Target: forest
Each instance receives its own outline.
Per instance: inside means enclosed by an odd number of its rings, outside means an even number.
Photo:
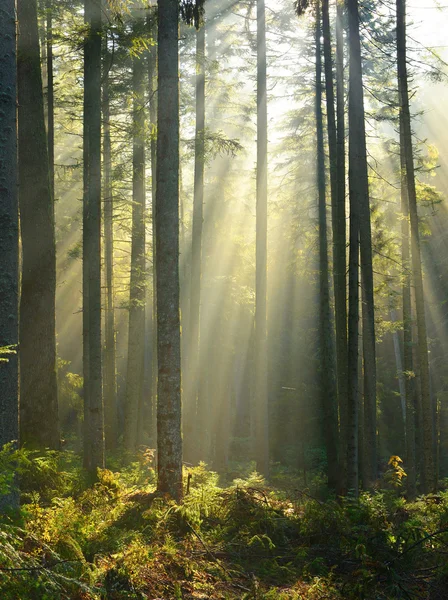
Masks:
[[[448,7],[438,0],[0,0],[0,597],[5,600],[389,600],[446,600],[448,596],[448,99]]]

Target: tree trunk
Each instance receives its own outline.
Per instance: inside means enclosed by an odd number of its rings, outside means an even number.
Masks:
[[[142,400],[144,375],[145,315],[146,285],[145,228],[145,64],[142,56],[134,56],[133,61],[133,184],[131,264],[130,285],[128,351],[125,415],[124,444],[126,451],[134,452],[137,444],[139,405]]]
[[[335,491],[338,481],[337,415],[335,369],[333,338],[334,338],[330,304],[329,273],[326,202],[325,159],[322,104],[322,70],[321,37],[321,24],[320,7],[318,3],[316,13],[316,104],[315,108],[316,120],[317,155],[318,220],[319,224],[319,317],[320,361],[320,381],[321,403],[323,414],[324,437],[326,445],[328,486]],[[333,106],[332,141],[335,142],[334,108]],[[332,184],[336,184],[335,180],[334,163],[330,167],[332,179]],[[327,104],[334,101],[327,96]],[[330,161],[335,158],[331,153]],[[333,153],[335,148],[333,144]]]
[[[349,61],[350,65],[349,84],[349,187],[351,212],[353,205],[356,215],[354,221],[358,228],[358,233],[353,229],[351,240],[353,247],[352,268],[355,269],[355,258],[358,234],[361,259],[362,287],[364,382],[364,437],[363,477],[365,488],[370,488],[376,478],[376,373],[373,286],[372,251],[366,146],[361,55],[358,6],[358,0],[347,0],[349,28]],[[360,310],[352,306],[352,337],[360,325],[354,323],[356,314]],[[354,403],[354,380],[349,391],[349,402],[353,410]],[[353,369],[356,358],[353,354],[349,357],[349,369]],[[352,274],[352,295],[354,291],[353,286],[359,275]],[[348,436],[353,437],[354,414],[352,415],[351,423],[352,429]],[[352,467],[351,487],[354,483],[354,473]],[[354,449],[352,442],[351,446],[352,462]],[[349,374],[349,383],[352,378]]]
[[[268,403],[267,384],[267,184],[267,147],[268,143],[267,134],[267,95],[266,74],[267,70],[266,55],[266,41],[265,4],[264,0],[257,0],[257,171],[256,194],[256,278],[255,303],[255,426],[257,470],[267,477],[269,473]]]
[[[47,134],[48,156],[51,194],[53,199],[55,198],[55,184],[54,161],[54,146],[55,142],[54,129],[54,84],[53,61],[53,0],[46,0],[46,45],[47,85]]]
[[[18,297],[19,275],[18,267],[19,251],[18,206],[17,186],[18,182],[17,159],[17,107],[16,48],[16,23],[15,0],[5,0],[0,7],[0,17],[2,24],[2,34],[0,38],[0,141],[0,217],[0,281],[2,292],[0,296],[0,348],[10,346],[16,349],[18,342]],[[18,358],[15,353],[4,357],[9,361],[0,365],[0,446],[18,440]],[[0,509],[9,506],[18,507],[19,501],[18,493],[1,498]]]
[[[410,233],[409,228],[409,211],[406,180],[406,168],[404,152],[402,117],[400,115],[400,160],[401,182],[401,211],[403,217],[401,223],[402,245],[402,263],[403,277],[402,296],[403,318],[403,364],[405,391],[406,413],[405,427],[406,451],[407,493],[410,498],[414,498],[416,494],[416,466],[415,427],[416,423],[415,390],[413,371],[414,367],[413,360],[412,312],[411,289]]]
[[[195,462],[205,459],[205,430],[204,423],[207,407],[203,406],[199,394],[204,388],[199,384],[202,376],[199,358],[200,354],[201,285],[202,269],[202,239],[203,217],[204,186],[205,146],[205,26],[203,25],[196,33],[196,121],[195,144],[194,197],[193,210],[191,264],[190,307],[190,317],[189,321],[190,331],[189,365],[191,397],[192,408],[191,412],[194,416],[194,442],[196,446],[194,450]]]
[[[346,213],[345,202],[346,188],[345,181],[346,177],[345,142],[345,100],[343,23],[344,15],[343,4],[341,0],[337,0],[336,37],[336,110],[337,114],[336,151],[336,178],[337,192],[334,199],[336,203],[335,209],[332,214],[333,220],[333,270],[335,305],[336,344],[337,366],[337,380],[339,415],[339,454],[340,488],[344,487],[346,478],[347,430],[348,359],[347,336],[347,304]],[[331,47],[326,40],[327,36],[324,33],[324,43]]]
[[[150,47],[148,59],[148,77],[149,113],[151,133],[150,145],[151,163],[151,196],[152,234],[151,238],[152,246],[152,314],[151,318],[152,324],[152,356],[151,367],[152,371],[151,406],[150,440],[155,446],[157,435],[157,370],[157,329],[156,324],[157,320],[156,283],[156,246],[155,223],[156,191],[156,168],[157,144],[155,132],[157,127],[157,92],[156,88],[157,68],[157,47],[154,45]]]
[[[96,468],[104,468],[104,425],[102,383],[101,297],[101,9],[101,3],[94,0],[85,0],[85,18],[88,29],[84,47],[84,186],[83,213],[83,333],[84,355],[84,388],[86,411],[84,416],[85,426],[85,449],[84,464],[91,474],[95,476]]]
[[[114,305],[114,234],[113,230],[114,202],[112,184],[112,158],[110,124],[109,77],[108,71],[110,66],[107,62],[103,70],[103,96],[102,100],[103,134],[104,189],[104,206],[103,210],[104,226],[104,261],[106,290],[105,301],[105,337],[104,360],[104,399],[105,421],[105,441],[107,451],[116,448],[117,438],[117,405],[116,364],[115,316]]]
[[[178,24],[179,8],[177,0],[160,0],[158,8],[158,128],[157,151],[156,229],[157,334],[158,366],[158,406],[157,423],[158,445],[158,491],[169,494],[179,502],[182,497],[181,381],[179,290],[179,86],[178,59]]]
[[[18,5],[18,17],[20,32],[18,39],[18,92],[19,190],[22,249],[22,269],[20,313],[20,442],[28,447],[42,449],[46,448],[57,449],[59,445],[55,321],[56,263],[54,219],[54,206],[50,183],[38,31],[36,0],[19,0]]]
[[[408,200],[411,229],[411,248],[413,277],[415,293],[418,345],[419,368],[421,388],[421,396],[423,424],[423,491],[427,493],[433,491],[435,487],[435,478],[433,448],[433,433],[429,373],[428,351],[424,295],[418,217],[412,139],[406,56],[406,5],[405,0],[397,0],[396,4],[397,14],[397,61],[401,119],[403,130],[402,140],[404,145],[404,153],[407,195]]]
[[[327,111],[328,143],[330,158],[331,209],[333,232],[333,278],[334,284],[336,327],[336,358],[334,354],[334,337],[330,306],[330,292],[328,284],[328,248],[326,224],[325,189],[323,191],[324,205],[321,209],[325,222],[325,231],[323,221],[321,234],[326,236],[320,242],[325,245],[326,271],[326,281],[321,281],[327,289],[321,300],[327,296],[328,306],[325,310],[327,323],[324,328],[328,330],[329,337],[325,339],[328,356],[328,370],[324,371],[327,381],[325,385],[328,390],[325,397],[327,416],[327,455],[332,454],[328,461],[328,484],[334,489],[340,485],[338,423],[338,404],[344,413],[347,384],[347,306],[345,273],[346,269],[345,250],[345,217],[344,196],[341,203],[338,197],[339,192],[338,177],[345,178],[345,172],[338,173],[338,152],[333,82],[333,63],[331,53],[330,19],[327,0],[322,0],[322,28],[324,47],[325,69],[325,94]],[[321,168],[325,169],[325,158],[322,138],[321,149],[323,159],[319,159]],[[325,170],[322,170],[322,183],[325,187]],[[322,121],[322,105],[321,100],[318,107]],[[321,77],[317,74],[317,85],[321,84]],[[339,366],[335,374],[335,364]],[[321,271],[320,276],[323,280],[324,275]],[[322,60],[319,54],[318,61]]]

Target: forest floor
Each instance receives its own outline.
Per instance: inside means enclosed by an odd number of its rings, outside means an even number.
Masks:
[[[189,489],[181,506],[154,493],[154,474],[149,453],[142,452],[139,460],[118,471],[102,470],[95,486],[87,486],[77,458],[70,453],[49,453],[43,456],[22,452],[12,461],[3,451],[0,455],[1,468],[0,491],[4,492],[11,483],[12,466],[19,471],[22,499],[21,511],[3,517],[0,527],[0,597],[4,600],[140,600],[243,599],[247,600],[390,599],[394,598],[439,600],[448,599],[448,491],[407,502],[395,488],[362,495],[359,501],[312,498],[309,490],[299,490],[297,479],[284,473],[277,474],[274,487],[269,487],[257,473],[235,480],[226,487],[220,487],[217,475],[201,466],[189,469]]]

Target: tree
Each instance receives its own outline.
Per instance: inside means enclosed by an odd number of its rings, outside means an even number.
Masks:
[[[178,0],[160,0],[158,10],[158,125],[156,177],[156,250],[157,342],[158,377],[157,412],[158,491],[169,494],[178,501],[182,498],[181,382],[179,292],[179,117],[178,29],[179,9]]]
[[[412,375],[413,371],[413,358],[412,347],[413,343],[412,328],[411,268],[410,251],[409,208],[406,180],[406,164],[404,150],[404,132],[402,115],[400,117],[400,160],[401,182],[401,210],[403,215],[401,232],[403,281],[402,290],[403,325],[403,361],[405,396],[406,455],[407,485],[408,495],[413,498],[416,492],[415,419],[415,388]]]
[[[37,0],[19,0],[18,5],[18,16],[20,31],[18,38],[18,131],[20,215],[22,248],[22,268],[20,310],[20,441],[29,447],[58,449],[59,444],[55,322],[56,258],[54,222],[54,206],[51,185],[44,112],[43,93],[37,18]]]
[[[145,231],[145,127],[146,123],[145,106],[145,61],[142,55],[135,55],[132,62],[133,110],[133,174],[132,233],[129,314],[128,359],[127,369],[124,442],[126,450],[131,452],[135,450],[137,445],[139,413],[139,406],[142,401],[143,393],[145,337],[146,272]],[[134,31],[138,30],[137,24]]]
[[[196,454],[199,460],[205,460],[205,443],[206,435],[204,419],[207,407],[202,404],[201,392],[203,387],[199,384],[203,376],[199,359],[200,353],[201,286],[202,270],[202,239],[204,188],[205,146],[205,24],[196,31],[196,117],[195,150],[194,191],[192,235],[190,301],[190,316],[189,320],[190,332],[190,348],[189,371],[194,380],[190,385],[191,389],[191,395],[190,402],[192,406],[191,414],[194,415],[194,440],[196,447]]]
[[[84,466],[94,475],[97,467],[104,468],[104,426],[102,380],[101,300],[101,40],[101,3],[94,0],[84,0],[85,20],[88,28],[84,46],[84,122],[83,143],[84,175],[83,220],[83,326],[84,412]]]
[[[338,481],[337,399],[336,390],[334,350],[334,338],[330,304],[329,273],[326,204],[326,187],[324,137],[322,105],[322,86],[321,21],[320,4],[316,3],[316,27],[315,31],[316,49],[316,96],[315,101],[317,156],[318,219],[319,225],[319,309],[320,373],[321,404],[323,412],[323,421],[328,470],[328,483],[331,489],[336,489]],[[327,106],[330,113],[333,108],[333,121],[331,125],[330,164],[332,191],[336,189],[335,157],[334,155],[336,142],[335,134],[333,97],[328,95],[328,69],[326,71]],[[330,136],[330,120],[329,122],[329,138]],[[328,55],[325,62],[328,64]]]
[[[350,237],[349,292],[349,406],[350,418],[348,451],[349,487],[357,494],[358,485],[355,481],[357,451],[354,439],[357,435],[357,369],[354,365],[357,361],[358,311],[358,279],[358,244],[360,249],[361,264],[364,388],[364,430],[363,479],[365,487],[370,487],[376,478],[376,374],[372,252],[365,123],[358,3],[357,0],[348,0],[347,4],[349,31],[349,180],[350,206],[351,230]]]
[[[267,384],[267,188],[268,184],[267,173],[267,151],[268,147],[267,130],[267,89],[266,80],[267,72],[265,4],[264,0],[257,0],[257,159],[256,192],[256,273],[255,296],[255,375],[254,390],[255,400],[254,405],[256,454],[257,470],[264,475],[268,475],[269,469],[268,405]]]
[[[0,146],[0,252],[2,258],[0,262],[0,347],[6,347],[15,352],[18,342],[18,297],[19,275],[18,265],[19,255],[18,203],[17,186],[18,181],[17,164],[17,104],[16,95],[17,89],[16,66],[16,25],[15,0],[8,0],[0,6],[0,15],[2,22],[2,32],[0,39],[0,136],[2,142]],[[0,363],[0,383],[2,392],[0,402],[0,446],[18,440],[18,357],[13,353],[5,357],[9,360]],[[14,504],[18,506],[18,495],[3,500],[2,505]]]
[[[337,0],[336,35],[336,116],[334,105],[333,67],[328,0],[322,0],[323,37],[325,66],[325,90],[327,111],[328,141],[330,160],[330,172],[333,242],[333,269],[336,339],[337,388],[340,430],[339,435],[339,467],[341,488],[345,478],[347,411],[347,316],[346,277],[346,225],[345,202],[345,133],[343,31],[343,9],[341,1]]]
[[[116,358],[116,343],[114,299],[114,232],[113,228],[114,204],[112,181],[112,156],[109,81],[109,70],[111,66],[108,61],[104,63],[103,76],[102,105],[103,133],[104,194],[104,206],[103,210],[104,226],[104,263],[106,291],[105,296],[105,331],[104,354],[104,399],[105,421],[105,441],[107,450],[115,448],[117,435]],[[106,57],[109,58],[107,51],[107,36],[105,36],[104,48]]]
[[[55,142],[54,123],[54,81],[53,64],[54,60],[53,53],[53,0],[46,0],[46,57],[47,79],[47,129],[48,155],[51,193],[54,200],[55,196],[54,163],[54,146]]]
[[[435,475],[433,449],[432,408],[429,373],[428,350],[422,268],[417,200],[410,111],[406,51],[406,0],[397,0],[396,4],[397,16],[397,65],[401,124],[405,177],[403,182],[409,206],[412,272],[415,294],[415,307],[416,305],[418,366],[422,409],[423,433],[423,491],[427,493],[433,491],[435,487]]]

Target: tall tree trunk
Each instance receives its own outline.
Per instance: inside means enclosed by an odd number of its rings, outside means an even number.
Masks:
[[[345,199],[346,189],[345,180],[346,176],[345,143],[345,97],[344,74],[344,53],[343,30],[344,9],[342,0],[336,0],[337,6],[336,29],[336,110],[337,115],[336,150],[336,178],[337,192],[334,199],[335,208],[332,214],[333,222],[333,270],[335,305],[338,403],[339,411],[339,454],[340,488],[344,488],[346,477],[347,409],[348,379],[347,316],[346,216]],[[326,54],[331,50],[330,37],[324,32],[324,48],[328,46]],[[324,15],[324,26],[327,19],[325,10]]]
[[[402,116],[400,116],[400,159],[401,181],[401,204],[402,220],[401,225],[402,247],[402,263],[403,277],[402,296],[403,318],[403,364],[405,391],[406,413],[405,429],[406,451],[407,492],[410,499],[416,496],[416,467],[415,426],[416,422],[415,391],[413,372],[414,365],[412,348],[413,344],[412,327],[411,275],[410,244],[409,217],[409,211],[406,180],[406,163],[405,163]]]
[[[16,65],[16,0],[5,0],[0,7],[0,17],[2,24],[2,34],[0,38],[0,141],[0,217],[0,281],[2,292],[0,296],[0,348],[11,346],[16,349],[18,342],[18,298],[19,276],[18,266],[19,250],[18,207],[17,136],[17,88]],[[0,446],[18,440],[18,357],[14,354],[2,357],[9,361],[0,365]],[[0,500],[0,508],[11,506],[17,507],[19,503],[18,494],[13,494]]]
[[[48,156],[49,165],[50,187],[53,200],[55,196],[54,149],[55,142],[54,127],[54,84],[53,61],[53,0],[46,0],[46,53],[47,75],[47,134]]]
[[[105,441],[107,450],[115,449],[117,440],[117,411],[116,358],[114,295],[114,234],[113,230],[114,202],[112,184],[112,157],[110,123],[109,75],[110,63],[106,63],[103,72],[103,95],[102,100],[103,134],[104,189],[104,206],[103,210],[104,226],[104,261],[106,290],[105,299],[105,337],[104,360],[104,400],[105,422]],[[105,38],[105,46],[107,43],[107,38]]]
[[[323,415],[324,434],[327,458],[328,478],[328,484],[331,489],[336,489],[338,481],[337,415],[335,370],[333,338],[334,337],[330,305],[328,250],[327,231],[325,159],[322,102],[322,79],[321,24],[320,7],[317,3],[316,11],[316,107],[317,171],[318,205],[319,239],[319,328],[320,350],[320,378],[321,404]],[[336,164],[330,164],[332,184],[336,185],[334,168]],[[335,142],[334,107],[333,108],[332,141]],[[330,161],[336,157],[330,153]],[[333,103],[333,98],[327,99],[327,107],[329,100]]]
[[[347,491],[357,497],[359,492],[359,447],[358,443],[359,415],[358,393],[359,389],[359,369],[358,364],[359,342],[359,222],[360,218],[359,209],[358,188],[355,175],[357,166],[356,157],[356,138],[354,128],[354,116],[353,112],[354,94],[352,87],[352,81],[355,77],[354,69],[350,68],[349,121],[349,190],[350,212],[349,237],[348,297],[348,379],[347,402],[347,481],[346,485]],[[350,43],[350,65],[352,62],[353,49]],[[357,18],[355,17],[355,26],[357,26]],[[350,22],[354,17],[350,15]]]
[[[20,310],[20,442],[28,447],[58,449],[59,443],[55,322],[56,262],[54,219],[54,206],[50,183],[38,31],[36,0],[19,0],[18,5],[18,17],[20,32],[18,39],[18,90],[19,190],[22,249],[22,272]]]
[[[200,352],[201,287],[202,269],[202,239],[203,217],[204,186],[205,146],[205,26],[203,25],[196,31],[196,121],[195,144],[194,197],[193,209],[191,265],[190,304],[190,356],[189,365],[190,377],[191,396],[190,401],[196,409],[191,411],[194,416],[194,431],[195,453],[197,460],[205,460],[205,433],[204,420],[206,416],[207,407],[203,406],[199,394],[204,388],[199,384],[202,377],[200,360]]]
[[[349,28],[349,58],[350,64],[349,87],[349,184],[351,212],[355,207],[355,222],[358,226],[363,291],[362,296],[364,376],[364,437],[363,477],[365,487],[370,487],[376,478],[376,375],[375,342],[372,253],[369,197],[364,110],[361,53],[358,5],[358,0],[347,0],[347,5]],[[356,239],[357,233],[353,231],[353,249],[352,268],[355,268]],[[349,400],[353,409],[353,388],[349,392]],[[360,309],[352,307],[352,318]],[[355,325],[353,320],[351,334],[355,334]],[[350,355],[348,360],[355,361],[355,355]],[[358,276],[353,273],[352,285]],[[349,369],[354,369],[354,364],[349,362]],[[352,468],[351,487],[354,484]],[[348,435],[353,436],[353,429]],[[351,378],[349,374],[349,387]],[[353,428],[353,418],[351,424]]]
[[[423,491],[427,493],[435,489],[435,477],[433,447],[433,431],[429,373],[428,350],[423,282],[417,205],[411,124],[406,56],[406,0],[397,0],[396,4],[397,16],[397,64],[401,121],[403,130],[402,139],[404,147],[405,179],[409,210],[411,230],[411,249],[413,278],[415,293],[418,345],[419,369],[420,378],[423,428]]]
[[[266,47],[265,0],[257,0],[257,167],[256,202],[256,279],[255,304],[255,425],[257,470],[265,476],[269,474],[268,402],[267,383],[267,184],[267,149],[268,145],[267,132],[267,95],[266,74],[267,70]]]
[[[145,89],[145,62],[141,56],[134,56],[133,61],[133,191],[132,218],[132,232],[129,321],[128,362],[127,367],[124,444],[127,451],[132,452],[136,450],[138,427],[139,404],[142,400],[144,375],[145,314],[146,287],[145,228]]]
[[[157,142],[155,133],[157,126],[157,92],[156,88],[157,68],[157,47],[154,45],[150,47],[148,57],[148,78],[149,114],[151,134],[150,143],[151,167],[151,196],[152,234],[151,238],[152,246],[152,314],[151,318],[152,322],[152,356],[151,367],[152,371],[151,408],[150,439],[154,445],[156,444],[157,430],[157,346],[157,329],[156,324],[157,320],[156,279],[156,243],[155,226],[156,222],[155,218],[156,196],[156,170]],[[157,28],[151,26],[151,14],[148,19],[148,23],[151,29],[155,32]]]
[[[160,0],[158,8],[158,115],[156,213],[156,267],[157,303],[158,396],[157,400],[158,468],[158,490],[169,494],[178,501],[182,498],[181,380],[179,289],[179,97],[178,48],[178,21],[179,11],[178,0]]]
[[[84,48],[84,186],[83,213],[83,333],[84,355],[84,390],[86,411],[84,415],[85,429],[84,464],[93,476],[98,468],[104,467],[104,426],[102,380],[101,300],[101,10],[101,3],[94,0],[85,0],[85,20],[88,27]]]

